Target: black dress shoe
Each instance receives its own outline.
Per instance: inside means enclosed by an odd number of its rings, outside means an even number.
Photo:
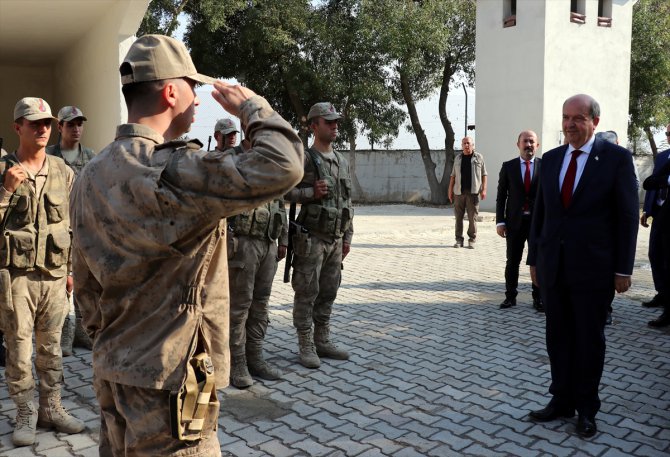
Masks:
[[[507,298],[501,303],[500,308],[501,309],[506,309],[512,307],[516,305],[516,299],[511,299]]]
[[[642,306],[645,307],[650,308],[659,307],[663,305],[663,304],[658,298],[658,294],[651,299],[651,300],[644,302],[642,302]]]
[[[578,422],[576,428],[577,433],[580,437],[585,438],[589,438],[594,436],[597,432],[597,428],[595,420],[582,415],[579,415]]]
[[[530,412],[529,416],[533,421],[540,422],[547,422],[555,420],[559,418],[569,418],[573,417],[575,413],[574,409],[562,408],[555,406],[550,403],[549,405],[542,409]]]
[[[544,312],[544,308],[543,303],[541,298],[533,298],[533,307],[536,311],[540,312]]]
[[[648,322],[648,326],[655,328],[660,328],[665,327],[670,325],[670,312],[666,311],[664,311],[661,316],[654,320]]]

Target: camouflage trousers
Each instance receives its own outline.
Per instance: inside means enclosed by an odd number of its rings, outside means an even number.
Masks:
[[[173,438],[171,434],[169,398],[170,391],[143,388],[105,381],[94,375],[94,385],[101,412],[99,451],[100,457],[111,457],[126,456],[141,457],[158,456],[221,457],[220,446],[216,432],[212,431],[208,438],[192,444]]]
[[[230,313],[230,342],[231,356],[241,356],[245,354],[245,347],[247,340],[260,342],[264,339],[269,320],[268,304],[271,293],[273,280],[277,269],[277,246],[275,242],[246,236],[237,236],[229,244],[229,263]]]
[[[294,327],[299,330],[306,330],[311,328],[313,322],[318,325],[328,325],[332,311],[332,306],[336,298],[341,279],[342,251],[342,239],[340,238],[331,243],[311,235],[309,252],[302,253],[294,252],[292,286],[295,293],[294,297],[293,318]]]
[[[35,384],[32,371],[32,359],[33,349],[32,340],[34,332],[36,347],[35,368],[40,384],[40,391],[48,392],[60,389],[63,381],[62,353],[60,343],[62,326],[67,312],[65,296],[66,278],[52,278],[39,271],[5,270],[0,270],[1,279],[0,319],[7,349],[6,370],[5,374],[10,396],[15,399],[20,399],[24,396],[31,400]],[[5,289],[7,281],[11,284],[9,290]]]

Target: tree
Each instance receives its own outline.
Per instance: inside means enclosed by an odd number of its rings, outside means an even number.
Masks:
[[[666,0],[640,0],[633,8],[633,18],[631,52],[631,76],[629,110],[630,114],[629,131],[629,137],[636,137],[636,132],[640,130],[644,131],[650,144],[654,159],[658,151],[653,135],[653,130],[658,127],[667,125],[670,121],[670,51],[670,3]]]
[[[224,26],[226,18],[243,7],[248,3],[244,0],[151,0],[137,33],[137,37],[147,34],[160,34],[172,36],[178,27],[180,14],[189,14],[196,10],[200,11],[202,14],[210,14],[210,22],[219,26]]]
[[[471,79],[474,60],[474,4],[468,0],[362,0],[361,14],[372,28],[379,34],[380,44],[387,56],[388,65],[387,72],[394,86],[397,101],[406,105],[412,129],[416,136],[430,189],[432,203],[443,204],[447,202],[447,191],[453,158],[453,147],[454,133],[446,113],[446,103],[450,85],[457,73],[464,72]],[[439,111],[445,134],[447,157],[441,180],[437,178],[436,169],[425,133],[421,125],[416,106],[416,101],[426,98],[440,87]]]

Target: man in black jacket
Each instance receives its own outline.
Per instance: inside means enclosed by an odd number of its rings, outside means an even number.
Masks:
[[[503,163],[499,176],[496,206],[496,228],[498,235],[506,239],[507,249],[507,258],[505,272],[506,297],[500,306],[502,310],[516,305],[516,301],[520,262],[522,258],[525,243],[528,239],[530,228],[534,203],[539,181],[540,159],[534,156],[540,145],[536,133],[527,129],[519,134],[517,144],[520,156]],[[542,301],[537,286],[532,285],[533,307],[538,311],[543,311]]]

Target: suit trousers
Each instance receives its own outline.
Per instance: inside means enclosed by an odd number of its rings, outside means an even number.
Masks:
[[[516,229],[507,228],[506,241],[506,257],[507,257],[505,271],[506,299],[515,299],[517,295],[518,280],[520,264],[522,259],[524,246],[528,239],[530,231],[531,219],[531,215],[523,215],[522,222],[520,227]],[[539,298],[539,289],[532,283],[532,295],[533,299]]]
[[[546,343],[551,366],[552,381],[549,391],[553,396],[552,402],[562,407],[575,408],[581,414],[592,419],[600,409],[600,401],[598,392],[604,364],[606,346],[604,333],[607,310],[614,297],[613,277],[611,284],[573,286],[566,279],[565,268],[561,260],[557,282],[551,287],[540,285],[546,313]]]
[[[455,234],[456,241],[462,244],[464,242],[463,231],[463,224],[464,216],[467,210],[468,222],[468,228],[467,232],[469,241],[474,242],[477,234],[476,219],[478,215],[479,205],[479,194],[466,193],[459,195],[454,195]]]
[[[655,290],[659,293],[670,292],[670,290],[667,290],[668,286],[665,279],[668,275],[668,263],[667,258],[663,252],[663,233],[660,215],[661,209],[654,203],[656,209],[655,213],[657,216],[652,221],[650,230],[648,256],[650,263]]]

